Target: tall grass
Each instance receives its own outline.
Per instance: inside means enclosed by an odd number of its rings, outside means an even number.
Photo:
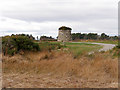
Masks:
[[[80,77],[88,78],[92,78],[96,76],[96,77],[102,75],[107,75],[114,78],[117,78],[118,73],[118,69],[117,65],[118,63],[117,59],[111,59],[111,57],[105,57],[101,54],[100,53],[93,56],[95,57],[90,60],[88,57],[82,57],[78,59],[73,59],[72,55],[61,52],[53,52],[50,54],[46,52],[33,53],[27,52],[25,56],[15,55],[17,56],[11,57],[3,57],[3,72],[6,73],[23,73],[28,72],[32,74],[33,73],[39,74],[46,73],[51,73],[53,75],[73,76]],[[46,55],[48,55],[48,58],[42,58]]]

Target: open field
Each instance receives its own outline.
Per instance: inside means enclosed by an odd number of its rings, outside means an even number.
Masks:
[[[26,88],[24,87],[31,88],[55,88],[59,87],[60,88],[110,88],[110,87],[114,88],[118,87],[118,64],[117,51],[116,53],[117,47],[112,50],[105,52],[97,52],[88,56],[86,53],[82,54],[79,52],[87,52],[101,48],[101,46],[97,45],[90,44],[74,43],[66,43],[65,46],[56,45],[57,42],[53,42],[51,43],[42,43],[40,47],[42,47],[43,50],[42,50],[38,52],[29,52],[27,51],[23,54],[17,54],[13,56],[3,56],[3,87]],[[78,54],[78,58],[74,58],[76,54]],[[59,50],[59,47],[63,47],[61,48]]]
[[[74,56],[75,57],[80,57],[82,55],[86,55],[90,52],[97,52],[100,48],[101,50],[102,46],[94,44],[82,43],[66,43],[66,46]]]
[[[94,44],[84,43],[77,43],[73,42],[75,43],[71,42],[66,42],[68,43],[64,43],[64,46],[65,44],[64,48],[67,49],[67,52],[71,53],[75,56],[73,57],[78,57],[82,55],[86,55],[90,52],[96,52],[104,46]],[[58,43],[60,42],[51,42],[53,44]],[[62,44],[63,44],[63,43],[59,43]]]

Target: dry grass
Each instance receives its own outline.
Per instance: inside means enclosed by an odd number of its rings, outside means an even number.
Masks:
[[[16,55],[12,57],[7,56],[3,57],[3,70],[4,80],[6,81],[3,86],[10,87],[7,83],[7,78],[11,76],[14,72],[14,74],[19,74],[15,77],[23,75],[26,73],[28,73],[28,77],[27,75],[28,80],[30,80],[30,75],[33,75],[34,79],[36,77],[38,78],[39,76],[40,80],[39,83],[43,82],[43,86],[40,86],[40,83],[38,86],[34,86],[35,87],[76,87],[81,87],[79,88],[88,87],[111,87],[111,85],[109,84],[115,83],[117,82],[118,74],[118,62],[117,58],[112,59],[110,56],[106,57],[101,53],[96,53],[96,55],[90,59],[90,57],[85,57],[85,56],[78,59],[73,59],[73,56],[64,52],[61,51],[57,52],[50,52],[52,53],[46,52],[37,52],[35,53],[31,52],[27,52],[23,55]],[[42,80],[40,77],[44,78],[48,78],[52,80],[53,80],[52,82],[54,85],[49,84],[48,86],[44,81],[40,81]],[[66,83],[67,83],[65,86],[62,82],[65,80],[67,80]],[[61,80],[61,82],[56,83],[55,81],[60,81]],[[71,78],[71,80],[70,81],[66,78]],[[81,83],[80,79],[81,81],[82,79],[84,83]],[[116,85],[112,87],[117,87],[117,85]],[[16,86],[14,87],[20,87],[18,86],[20,85]],[[29,86],[29,87],[33,87],[33,86]],[[24,87],[24,86],[25,85],[21,86]],[[74,80],[79,80],[77,81]],[[107,52],[106,54],[108,54]],[[60,78],[61,78],[60,80],[59,79]],[[10,76],[7,76],[8,75]],[[40,76],[41,75],[43,76]],[[48,81],[49,83],[49,80]]]

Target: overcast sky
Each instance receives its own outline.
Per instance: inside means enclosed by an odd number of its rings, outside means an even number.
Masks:
[[[100,34],[103,32],[107,33],[109,35],[117,35],[118,33],[118,1],[120,0],[0,0],[0,36],[3,35],[9,35],[13,33],[15,34],[19,33],[32,34],[35,36],[39,36],[44,35],[50,36],[57,37],[58,33],[58,28],[62,26],[67,26],[72,28],[72,33],[76,32],[87,33],[91,32]]]

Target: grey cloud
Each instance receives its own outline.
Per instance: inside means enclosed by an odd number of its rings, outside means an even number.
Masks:
[[[42,0],[44,1],[38,0],[17,0],[19,1],[13,0],[4,0],[7,2],[7,1],[11,4],[7,4],[4,2],[7,5],[2,7],[5,8],[1,11],[3,16],[6,17],[8,17],[14,19],[18,19],[29,23],[30,22],[36,22],[41,24],[47,22],[56,22],[57,24],[53,23],[52,27],[49,27],[49,23],[46,23],[46,27],[42,27],[42,25],[39,26],[43,28],[41,28],[39,32],[39,30],[34,30],[35,34],[36,35],[40,35],[45,34],[52,35],[56,37],[57,35],[57,29],[59,28],[58,26],[64,25],[62,24],[68,25],[73,28],[73,32],[101,32],[112,33],[116,32],[117,34],[117,17],[118,19],[117,13],[118,15],[117,8],[117,4],[118,0],[77,0]],[[20,29],[19,28],[15,30],[14,30],[11,30],[11,32],[9,32],[10,30],[11,29],[6,29],[6,33],[17,32],[19,32],[20,31],[15,31]],[[24,30],[21,31],[25,32],[32,32],[33,30],[29,30],[28,29]],[[6,21],[4,20],[3,20],[1,21]],[[72,23],[74,22],[75,24]]]
[[[90,2],[88,0],[88,3],[83,5],[82,6],[82,2],[79,0],[74,0],[76,1],[70,0],[61,1],[55,0],[49,0],[51,1],[46,0],[46,2],[41,2],[37,0],[38,1],[31,3],[33,2],[27,2],[30,4],[22,5],[24,6],[20,8],[20,4],[17,8],[17,5],[15,9],[14,6],[11,10],[7,10],[3,11],[3,15],[7,17],[18,19],[29,21],[43,22],[44,21],[85,21],[101,19],[116,18],[117,14],[117,10],[115,6],[113,7],[109,6],[106,2],[106,5],[101,5],[101,7],[98,5],[92,6]],[[93,0],[92,0],[92,1],[96,2]],[[103,0],[100,1],[103,2]],[[29,0],[31,1],[33,0]],[[113,0],[109,0],[111,1]],[[62,6],[61,4],[62,2]],[[75,2],[77,3],[74,3]]]
[[[117,10],[113,9],[103,10],[94,10],[94,9],[87,11],[84,12],[84,9],[83,11],[75,10],[71,10],[67,9],[69,10],[52,10],[44,11],[42,12],[38,10],[39,11],[34,10],[36,11],[14,11],[9,13],[8,11],[4,12],[4,14],[3,15],[7,17],[18,19],[28,21],[42,22],[47,21],[85,21],[94,20],[105,19],[103,20],[108,19],[117,19]]]

